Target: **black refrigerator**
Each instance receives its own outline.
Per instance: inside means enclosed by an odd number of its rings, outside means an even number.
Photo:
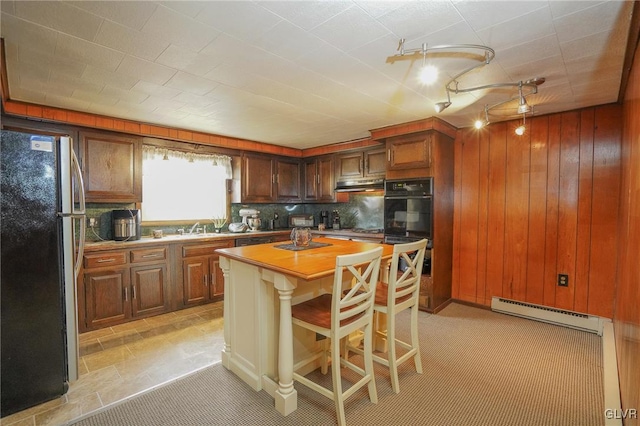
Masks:
[[[61,396],[67,391],[69,382],[78,379],[78,356],[77,297],[76,280],[83,248],[85,227],[84,208],[84,195],[80,170],[70,138],[2,131],[0,151],[1,169],[0,272],[1,276],[0,361],[0,393],[1,407],[0,418]]]

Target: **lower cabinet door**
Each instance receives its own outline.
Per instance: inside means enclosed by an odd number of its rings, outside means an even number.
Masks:
[[[191,258],[183,260],[183,302],[185,306],[198,304],[203,302],[208,299],[207,283],[209,278],[209,268],[208,257],[202,257],[198,258]]]
[[[129,276],[127,268],[123,268],[84,274],[84,279],[86,298],[86,317],[87,327],[92,328],[97,328],[109,326],[123,322],[131,317],[131,300]]]
[[[167,284],[167,271],[166,264],[132,267],[131,269],[132,293],[131,297],[132,307],[132,315],[135,317],[154,315],[168,311]]]
[[[219,256],[212,256],[209,261],[210,275],[210,279],[208,288],[209,292],[209,296],[210,300],[219,300],[223,299],[224,295],[224,278],[223,273],[219,265]]]

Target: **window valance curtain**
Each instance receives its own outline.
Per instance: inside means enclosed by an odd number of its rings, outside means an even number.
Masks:
[[[190,162],[207,163],[224,168],[227,180],[232,178],[232,161],[231,157],[225,155],[205,153],[199,153],[185,152],[148,145],[143,145],[143,160],[167,160],[176,159],[187,160]]]

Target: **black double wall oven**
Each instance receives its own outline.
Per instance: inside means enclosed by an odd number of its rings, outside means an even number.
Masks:
[[[404,243],[421,240],[426,237],[429,241],[427,249],[432,248],[433,224],[433,178],[422,178],[418,179],[388,180],[385,183],[384,206],[384,242],[390,244]],[[430,273],[430,250],[427,252],[423,269],[423,273]]]

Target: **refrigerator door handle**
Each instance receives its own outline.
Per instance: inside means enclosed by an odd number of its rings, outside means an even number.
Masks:
[[[74,173],[76,179],[78,190],[78,194],[79,209],[75,209],[75,202],[72,209],[74,219],[80,219],[79,241],[76,261],[74,264],[74,270],[76,278],[79,274],[82,260],[84,254],[84,250],[86,234],[86,222],[85,217],[86,209],[84,185],[81,170],[78,159],[74,150],[72,148],[71,152],[73,173]]]

